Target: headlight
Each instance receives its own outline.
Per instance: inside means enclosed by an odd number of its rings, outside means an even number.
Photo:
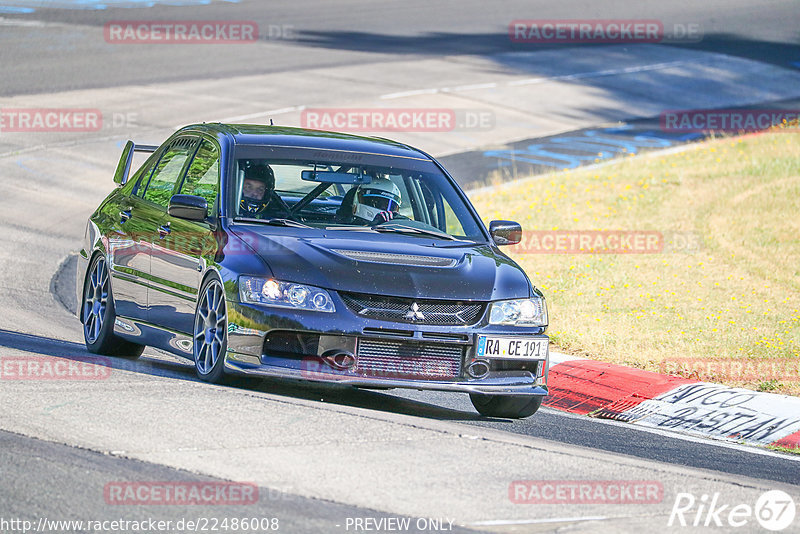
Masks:
[[[492,302],[490,310],[490,324],[537,327],[547,326],[548,322],[547,309],[545,299],[539,296],[528,299],[521,299]]]
[[[325,312],[335,312],[335,307],[331,298],[326,290],[312,286],[255,277],[241,276],[239,280],[239,293],[241,302],[287,308],[302,309]]]

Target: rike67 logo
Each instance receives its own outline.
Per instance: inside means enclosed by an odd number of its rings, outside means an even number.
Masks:
[[[752,532],[756,522],[761,528],[774,532],[782,531],[792,525],[796,514],[795,502],[790,495],[780,490],[772,490],[764,493],[758,498],[754,506],[745,503],[735,504],[722,502],[719,493],[701,495],[698,500],[692,493],[682,492],[677,494],[667,525],[685,527],[718,527],[739,528],[744,527],[742,531]]]

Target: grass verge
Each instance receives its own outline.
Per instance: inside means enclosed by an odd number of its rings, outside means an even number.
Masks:
[[[549,299],[551,340],[562,351],[620,364],[764,391],[800,395],[800,133],[772,133],[707,141],[681,152],[658,156],[634,156],[593,170],[569,170],[516,184],[511,184],[472,194],[472,200],[487,222],[493,219],[515,219],[523,225],[527,242],[507,250]],[[601,253],[586,249],[573,253],[547,253],[541,239],[532,244],[530,236],[566,232],[581,234],[596,231],[621,231],[663,236],[663,250],[647,253]]]
[[[795,448],[780,446],[769,445],[765,448],[772,450],[780,452],[789,453],[800,455],[800,448]]]

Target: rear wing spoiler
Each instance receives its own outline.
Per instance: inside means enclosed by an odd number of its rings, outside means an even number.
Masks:
[[[159,147],[160,146],[154,145],[134,144],[133,150],[137,152],[146,152],[151,153],[156,151]]]
[[[124,185],[127,181],[131,166],[134,152],[154,153],[159,147],[155,145],[134,144],[133,141],[128,140],[124,147],[116,170],[114,176],[114,182],[120,186]]]

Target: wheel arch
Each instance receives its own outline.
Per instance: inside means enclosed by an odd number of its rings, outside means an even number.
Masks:
[[[222,283],[224,288],[224,280],[220,272],[216,267],[213,266],[208,268],[203,272],[198,288],[198,293],[197,297],[196,302],[199,301],[200,295],[200,289],[207,283],[210,278],[215,278]]]
[[[199,284],[197,287],[197,294],[195,300],[195,307],[197,307],[200,301],[202,289],[209,280],[213,278],[219,281],[222,286],[227,301],[230,301],[225,283],[226,278],[222,274],[217,266],[213,265],[208,267],[202,274]]]
[[[103,256],[107,264],[108,262],[106,253],[101,247],[96,247],[88,256],[87,267],[83,273],[81,286],[80,287],[80,294],[77,310],[78,319],[82,325],[84,322],[85,292],[90,269],[98,256]],[[111,273],[109,268],[109,276],[108,280],[110,293],[113,294],[111,291],[112,279]]]

